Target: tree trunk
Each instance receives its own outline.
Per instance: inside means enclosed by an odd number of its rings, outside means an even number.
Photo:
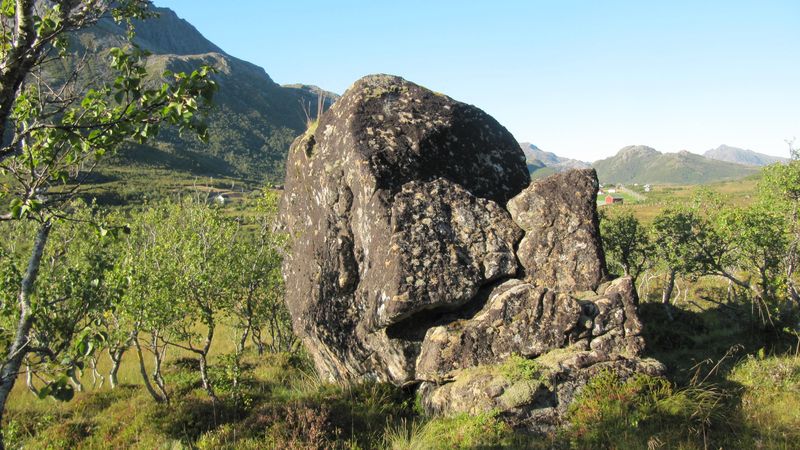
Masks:
[[[23,277],[18,297],[19,307],[19,319],[15,335],[7,354],[4,358],[0,372],[0,424],[3,417],[8,397],[15,383],[23,361],[28,351],[28,345],[33,322],[30,300],[30,296],[37,278],[42,257],[51,229],[51,223],[47,221],[40,225],[26,271]],[[4,442],[0,433],[0,450],[4,449]]]
[[[125,350],[125,347],[117,347],[113,349],[109,349],[109,355],[112,362],[112,366],[109,372],[109,379],[111,388],[114,389],[119,386],[118,377],[118,373]]]
[[[672,312],[672,306],[670,302],[673,292],[675,284],[676,271],[674,269],[670,269],[668,275],[667,283],[665,285],[662,294],[662,303],[664,306],[667,316],[670,321],[675,320]]]
[[[38,398],[39,394],[39,390],[35,386],[33,382],[33,372],[29,364],[26,367],[26,383],[27,387],[32,394]]]
[[[80,379],[80,375],[82,374],[77,367],[73,367],[69,372],[69,378],[70,382],[75,389],[76,392],[84,392],[84,387]]]
[[[162,375],[161,370],[166,350],[166,344],[163,348],[159,346],[159,334],[157,330],[156,332],[152,333],[151,340],[151,351],[154,357],[154,367],[152,376],[161,394],[167,403],[169,400],[169,396],[167,392],[165,382]]]
[[[676,272],[673,268],[669,270],[667,281],[663,289],[662,296],[662,304],[670,304],[670,300],[672,296],[675,284]]]
[[[794,230],[794,237],[787,253],[786,276],[787,292],[790,298],[796,303],[796,307],[800,309],[800,295],[794,283],[793,278],[795,272],[797,268],[798,258],[798,246],[800,246],[800,228],[798,224],[798,216],[800,212],[798,209],[798,202],[796,199],[793,209],[791,223]]]
[[[787,287],[788,293],[791,299],[796,303],[796,307],[800,310],[800,294],[794,284],[792,280],[788,280],[787,283]]]
[[[218,400],[209,377],[208,374],[208,363],[207,358],[213,338],[215,330],[215,326],[213,320],[209,320],[207,333],[204,344],[202,349],[198,351],[200,363],[200,371],[202,383],[204,388],[215,403]]]
[[[787,257],[786,282],[787,291],[789,298],[793,300],[798,308],[800,308],[800,295],[794,283],[793,279],[797,264],[797,242],[795,241],[789,251]]]
[[[199,354],[200,369],[201,379],[203,387],[214,402],[218,400],[216,395],[211,382],[208,375],[208,367],[207,358],[206,354]]]
[[[264,352],[264,344],[261,338],[261,330],[258,328],[253,328],[251,335],[251,341],[256,345],[257,351],[259,356],[263,356]]]
[[[165,403],[167,400],[156,392],[149,378],[144,361],[143,353],[138,338],[138,333],[133,335],[132,341],[136,349],[139,363],[140,373],[147,391],[157,403]]]
[[[238,345],[237,352],[241,354],[242,353],[244,352],[245,346],[248,338],[250,334],[251,325],[251,321],[248,317],[248,322],[243,332],[240,340]]]
[[[97,358],[93,356],[89,360],[92,371],[93,382],[92,385],[93,388],[102,388],[105,382],[105,378],[99,371],[97,365]]]
[[[36,37],[34,18],[35,0],[16,0],[15,19],[16,25],[13,31],[13,38],[9,49],[4,50],[3,63],[0,67],[0,137],[4,137],[6,133],[6,127],[10,124],[9,118],[19,90],[38,58],[38,52],[32,51]],[[0,156],[0,163],[12,154],[4,151]],[[4,28],[4,34],[11,31]],[[0,447],[4,444],[0,440]]]

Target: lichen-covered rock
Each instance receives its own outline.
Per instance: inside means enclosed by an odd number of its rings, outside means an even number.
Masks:
[[[507,281],[493,289],[483,309],[470,319],[463,319],[430,328],[425,337],[417,364],[417,378],[429,381],[440,381],[452,379],[458,370],[481,365],[501,363],[512,355],[534,358],[555,349],[569,347],[597,351],[607,359],[623,354],[635,357],[643,350],[642,325],[636,313],[636,294],[630,278],[621,278],[610,284],[602,295],[556,292],[516,280]]]
[[[584,324],[580,321],[582,309],[580,304],[566,294],[553,292],[545,288],[538,288],[518,280],[510,280],[494,288],[485,305],[473,318],[456,320],[446,324],[430,328],[425,336],[417,365],[417,378],[430,381],[441,381],[453,378],[453,374],[458,370],[485,364],[499,363],[514,354],[533,357],[552,349],[569,345],[572,331]]]
[[[417,365],[417,377],[425,381],[422,391],[423,404],[430,413],[452,413],[499,409],[516,421],[551,425],[561,421],[568,405],[590,377],[602,370],[611,370],[624,379],[635,371],[656,375],[663,372],[663,366],[652,360],[643,361],[639,357],[644,347],[641,323],[636,312],[637,297],[631,278],[619,278],[604,286],[602,295],[589,292],[567,294],[552,291],[517,280],[508,281],[494,288],[483,308],[472,319],[461,319],[430,328],[425,337]],[[530,361],[526,380],[510,380],[513,369],[507,362],[521,359]],[[537,368],[535,380],[531,380],[531,367]]]
[[[407,318],[413,313],[438,308],[454,309],[474,298],[481,286],[499,278],[514,276],[519,268],[513,249],[522,234],[502,207],[492,201],[475,197],[459,186],[447,180],[439,178],[430,182],[408,182],[395,197],[392,207],[391,234],[389,245],[390,254],[383,269],[386,285],[382,291],[388,293],[400,293],[383,301],[378,310],[376,327],[385,327]]]
[[[536,181],[507,204],[514,221],[526,232],[516,254],[524,268],[527,280],[538,286],[544,286],[561,290],[594,290],[608,274],[599,234],[599,224],[596,208],[598,181],[594,169],[583,169],[561,173]]]
[[[442,385],[425,381],[420,387],[422,407],[430,414],[455,414],[462,413],[477,414],[487,411],[498,411],[513,425],[537,432],[550,432],[564,423],[569,406],[590,379],[606,371],[611,371],[622,380],[638,373],[656,376],[664,374],[665,368],[659,361],[618,355],[610,358],[595,351],[586,351],[571,347],[564,349],[558,349],[527,362],[521,367],[517,366],[512,359],[500,364],[473,367],[459,371],[453,382]]]
[[[593,170],[572,171],[550,177],[530,185],[522,151],[508,131],[482,111],[398,78],[383,75],[367,77],[355,83],[319,121],[293,144],[289,154],[285,190],[281,206],[281,220],[292,241],[284,262],[287,304],[296,330],[322,376],[331,379],[376,380],[419,385],[423,404],[432,413],[479,412],[498,408],[510,422],[539,430],[559,423],[574,396],[594,373],[609,369],[624,377],[635,372],[658,373],[659,363],[639,359],[643,346],[635,289],[629,277],[608,282],[596,211],[597,178]],[[523,360],[524,371],[508,370]]]
[[[281,214],[293,244],[284,266],[288,306],[296,329],[323,375],[332,378],[371,378],[401,383],[413,380],[421,330],[417,330],[415,313],[455,309],[470,301],[483,286],[499,278],[515,276],[519,267],[513,250],[522,235],[503,205],[529,183],[524,156],[510,133],[483,111],[435,93],[400,78],[380,75],[367,77],[355,83],[290,150]]]

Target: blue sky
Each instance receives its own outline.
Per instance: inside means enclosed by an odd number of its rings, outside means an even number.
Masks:
[[[155,0],[156,5],[169,7],[196,26],[208,38],[230,54],[262,66],[277,83],[307,83],[340,93],[361,76],[372,73],[392,73],[481,108],[504,124],[521,141],[528,141],[560,155],[590,161],[609,156],[625,145],[644,144],[668,153],[685,149],[699,153],[724,143],[779,156],[789,156],[785,140],[797,136],[800,145],[800,0],[655,1],[573,0],[484,1],[418,0],[403,1],[241,0],[222,2],[206,0]]]

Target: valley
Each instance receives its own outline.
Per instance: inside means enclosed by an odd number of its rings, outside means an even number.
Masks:
[[[608,135],[624,122],[624,137],[646,135],[615,108],[579,128],[577,109],[562,143],[608,126],[581,158],[568,158],[519,139],[519,113],[509,113],[489,96],[485,106],[453,97],[476,78],[502,92],[514,66],[497,64],[491,76],[451,75],[441,92],[399,75],[361,74],[339,93],[302,79],[280,84],[264,68],[230,54],[174,11],[148,2],[18,2],[1,10],[4,50],[0,52],[0,234],[0,448],[93,449],[385,449],[794,448],[800,440],[800,152],[789,141],[788,159],[724,144],[703,153],[663,152],[646,145],[627,145],[610,155]],[[402,41],[416,42],[414,55],[441,50],[417,75],[434,74],[460,62],[458,47],[485,66],[501,47],[492,42],[417,41],[405,32],[379,53],[372,48],[396,29],[403,7],[372,17],[377,4],[347,13],[371,18],[358,23],[278,14],[262,21],[278,29],[293,20],[299,24],[279,42],[249,44],[273,50],[276,61],[291,53],[298,67],[325,60],[318,78],[339,85],[337,68],[402,68]],[[552,92],[584,108],[604,95],[600,73],[587,84],[563,85]],[[611,92],[641,92],[619,79],[661,79],[613,67]],[[294,47],[307,38],[305,21],[325,20],[319,49]],[[710,118],[700,126],[670,129],[688,141],[723,119]],[[249,22],[219,24],[227,11],[211,10],[212,23],[231,34]],[[578,70],[540,68],[551,84]],[[560,107],[532,85],[511,85],[518,104],[530,89]],[[552,129],[535,122],[531,128],[552,139]],[[345,46],[338,39],[352,33],[358,45]],[[470,37],[442,22],[452,36]],[[479,13],[489,21],[495,6]],[[35,62],[14,56],[18,48]]]

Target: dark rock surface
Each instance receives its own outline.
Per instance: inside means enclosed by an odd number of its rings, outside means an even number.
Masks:
[[[501,408],[519,424],[557,423],[574,394],[599,368],[610,368],[623,375],[639,371],[658,372],[659,364],[638,359],[643,347],[635,290],[629,278],[603,284],[607,271],[600,242],[596,208],[597,177],[591,169],[553,175],[526,188],[529,181],[522,151],[509,132],[484,112],[396,77],[377,75],[361,79],[304,135],[296,140],[290,152],[280,216],[293,244],[285,260],[286,299],[296,332],[303,340],[321,375],[329,379],[372,380],[419,385],[428,411],[443,413]],[[519,358],[542,365],[541,377],[519,380],[498,369]]]
[[[287,302],[297,331],[304,340],[323,375],[338,378],[372,378],[401,383],[414,380],[414,363],[419,344],[414,336],[390,337],[387,328],[424,310],[456,308],[471,300],[479,289],[497,278],[514,276],[519,268],[513,250],[522,234],[503,205],[529,183],[523,153],[510,133],[482,111],[396,77],[377,75],[358,80],[322,117],[317,126],[294,142],[289,156],[282,215],[293,240],[292,252],[286,259]],[[397,333],[408,335],[406,327],[395,327]]]
[[[447,324],[430,328],[425,337],[417,364],[417,376],[425,381],[421,388],[423,405],[429,413],[473,413],[492,410],[505,411],[514,423],[539,431],[548,431],[562,420],[567,408],[581,388],[593,376],[604,370],[611,370],[624,378],[634,373],[661,374],[665,368],[659,362],[638,358],[645,347],[641,336],[642,326],[636,311],[636,294],[630,278],[621,278],[605,285],[601,296],[590,292],[568,294],[549,290],[516,280],[508,281],[494,289],[483,309],[470,320],[456,320]],[[508,364],[521,357],[538,370],[535,377]]]

